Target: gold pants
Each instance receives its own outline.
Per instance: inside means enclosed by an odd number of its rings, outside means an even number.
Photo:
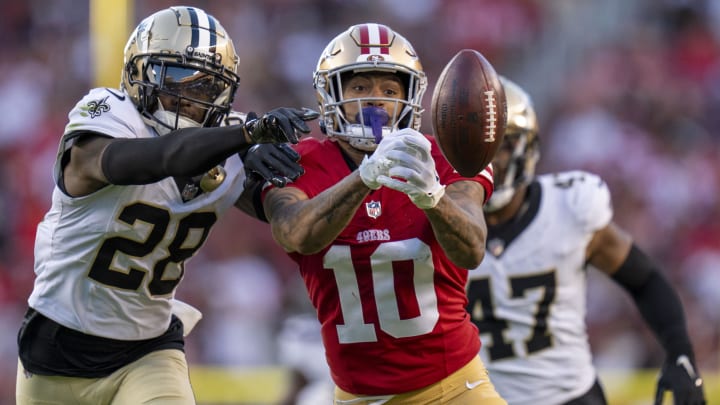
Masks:
[[[506,401],[502,399],[491,382],[486,369],[480,357],[476,356],[473,360],[452,374],[442,380],[421,389],[394,395],[368,396],[357,395],[346,392],[335,386],[335,405],[432,405],[447,404],[466,405],[471,404],[476,405],[507,405]]]
[[[26,374],[19,360],[16,387],[16,405],[56,404],[107,405],[149,404],[158,405],[195,405],[195,400],[190,383],[186,359],[183,351],[171,349],[153,352],[103,378],[83,378]]]

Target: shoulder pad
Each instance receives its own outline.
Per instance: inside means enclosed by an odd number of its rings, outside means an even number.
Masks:
[[[145,127],[144,122],[127,94],[117,89],[95,88],[83,97],[73,108],[68,115],[69,120],[65,130],[65,135],[73,132],[82,131],[98,132],[112,137],[135,138]]]
[[[552,175],[552,185],[564,189],[564,200],[569,212],[584,230],[593,232],[605,226],[611,221],[613,213],[611,195],[606,183],[600,176],[584,171],[569,171]]]

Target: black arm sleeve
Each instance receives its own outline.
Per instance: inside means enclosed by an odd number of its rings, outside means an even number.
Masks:
[[[255,211],[256,216],[261,222],[270,223],[265,214],[264,207],[262,201],[262,193],[263,189],[262,182],[254,185],[252,197],[253,206]]]
[[[246,142],[241,125],[207,128],[184,128],[160,137],[144,139],[120,139],[112,141],[104,150],[101,163],[103,172],[109,182],[116,185],[149,184],[170,176],[189,177],[201,174],[211,169],[230,156],[251,146]]]
[[[687,331],[684,311],[679,297],[668,281],[661,273],[646,254],[640,250],[637,246],[633,245],[625,261],[612,278],[626,289],[634,300],[642,316],[654,333],[670,358],[675,358],[683,354],[692,356],[692,346]]]

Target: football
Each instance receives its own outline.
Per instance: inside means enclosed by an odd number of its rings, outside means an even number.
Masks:
[[[492,160],[504,136],[506,125],[507,109],[505,93],[499,77],[493,67],[480,52],[470,49],[464,49],[457,53],[446,65],[440,75],[433,92],[431,108],[432,124],[435,137],[443,154],[456,171],[463,176],[472,177],[481,172]]]

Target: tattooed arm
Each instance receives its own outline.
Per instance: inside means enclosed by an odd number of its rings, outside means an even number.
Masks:
[[[263,202],[265,213],[269,221],[274,239],[288,252],[296,252],[307,255],[320,251],[333,241],[348,224],[365,197],[372,191],[363,184],[357,170],[341,181],[311,199],[302,191],[294,187],[277,188],[269,191]]]
[[[472,181],[459,181],[447,186],[445,194],[434,208],[425,210],[426,215],[431,223],[435,236],[450,260],[458,266],[469,269],[477,267],[484,257],[487,232],[487,228],[482,207],[484,199],[484,189],[480,184]]]

